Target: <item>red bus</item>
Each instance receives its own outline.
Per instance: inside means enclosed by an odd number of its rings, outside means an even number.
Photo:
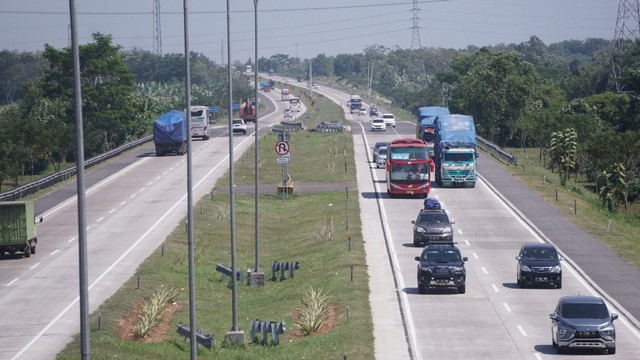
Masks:
[[[398,194],[419,195],[423,197],[427,197],[430,190],[430,179],[431,171],[434,171],[434,164],[432,160],[429,156],[429,151],[427,143],[423,140],[412,138],[400,138],[392,141],[388,144],[386,170],[387,193],[391,196]]]

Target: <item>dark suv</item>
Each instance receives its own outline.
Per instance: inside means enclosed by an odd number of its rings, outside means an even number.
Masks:
[[[412,221],[413,227],[413,242],[414,246],[428,245],[432,242],[453,242],[453,231],[451,225],[455,223],[455,220],[449,218],[445,210],[441,209],[421,209],[416,219]]]
[[[464,294],[466,291],[466,271],[463,263],[469,259],[466,257],[462,257],[460,251],[453,243],[449,244],[434,244],[426,246],[422,252],[421,256],[414,257],[419,262],[417,269],[417,276],[418,292],[422,294],[426,293],[428,288],[449,288],[453,287],[457,288],[459,294]]]
[[[558,353],[562,353],[567,349],[598,349],[603,350],[610,354],[616,354],[616,338],[614,320],[618,318],[618,314],[610,313],[603,299],[593,296],[565,296],[559,299],[555,312],[549,315],[552,321],[552,345],[556,348]]]
[[[518,262],[517,267],[517,284],[522,288],[528,285],[553,285],[558,289],[562,288],[562,270],[560,262],[563,258],[559,256],[554,246],[546,243],[527,243],[522,246],[519,255],[515,258]]]

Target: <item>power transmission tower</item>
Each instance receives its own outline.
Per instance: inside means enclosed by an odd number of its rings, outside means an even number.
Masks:
[[[640,40],[640,7],[639,0],[620,0],[618,10],[613,45],[612,62],[613,66],[612,75],[617,92],[624,92],[624,85],[619,81],[623,75],[626,65],[624,64],[625,56],[629,49],[636,41]]]
[[[411,49],[418,49],[422,48],[421,44],[420,33],[419,21],[420,19],[418,15],[420,9],[418,7],[418,0],[413,0],[412,17],[413,24],[412,28],[413,32],[412,36]]]
[[[154,0],[153,14],[154,22],[153,27],[154,31],[153,44],[153,52],[158,55],[162,56],[162,48],[161,25],[160,4],[160,0]]]

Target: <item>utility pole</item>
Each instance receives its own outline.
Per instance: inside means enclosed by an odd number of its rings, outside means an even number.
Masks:
[[[626,64],[624,64],[624,59],[630,48],[636,41],[640,40],[640,9],[639,0],[620,0],[613,43],[612,60],[613,67],[612,72],[612,78],[617,92],[625,92],[624,85],[619,79],[625,76]]]
[[[420,20],[419,15],[418,0],[413,0],[412,15],[412,21],[413,23],[412,28],[413,32],[412,35],[411,50],[422,48],[420,36],[420,32],[419,21]]]
[[[162,46],[161,27],[160,4],[160,0],[153,0],[154,2],[153,13],[154,23],[153,30],[154,28],[153,47],[153,52],[157,55],[162,56]]]

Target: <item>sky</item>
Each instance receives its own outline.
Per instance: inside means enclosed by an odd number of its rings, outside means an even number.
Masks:
[[[189,50],[201,53],[217,63],[227,63],[227,17],[229,21],[231,62],[246,62],[255,55],[254,1],[258,3],[258,57],[270,58],[274,53],[307,59],[323,54],[327,56],[361,53],[366,47],[381,45],[390,49],[418,48],[417,33],[421,47],[464,49],[470,46],[483,46],[526,42],[535,35],[547,45],[565,40],[584,40],[590,38],[614,39],[619,2],[614,0],[417,0],[417,11],[414,16],[412,0],[309,0],[287,1],[264,0],[228,0],[231,10],[227,14],[227,0],[160,0],[162,53],[184,53],[184,8],[188,14]],[[0,49],[23,51],[42,51],[46,43],[59,49],[70,45],[69,1],[55,0],[0,0]],[[98,32],[112,36],[113,42],[126,50],[137,48],[154,52],[154,0],[75,0],[78,38],[81,44],[92,42],[91,34]]]

